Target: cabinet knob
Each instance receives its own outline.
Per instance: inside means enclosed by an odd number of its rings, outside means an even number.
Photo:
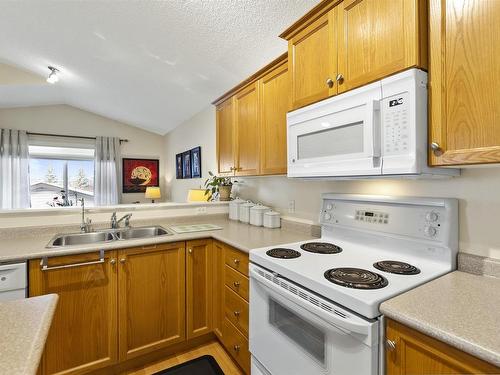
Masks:
[[[124,264],[126,261],[126,259],[125,258],[121,258],[120,261],[120,263]]]
[[[112,258],[114,259],[110,259],[110,261],[109,261],[111,265],[115,265],[116,263],[116,259]]]
[[[188,251],[189,254],[192,254],[193,252],[192,248],[189,248]]]
[[[344,77],[340,72],[336,77],[336,81],[340,84],[344,81]]]
[[[387,339],[385,345],[387,350],[392,351],[396,350],[396,342],[392,340]]]
[[[240,346],[238,345],[234,345],[233,349],[237,352],[241,351],[240,350]]]
[[[236,170],[234,167],[230,167],[230,171],[232,171]]]
[[[235,265],[239,265],[240,261],[239,259],[234,259],[233,261]]]
[[[234,287],[239,288],[240,284],[240,282],[236,281],[234,282],[233,283]]]
[[[330,78],[329,77],[326,81],[327,86],[330,88],[332,88],[334,84],[334,81]]]
[[[239,317],[241,313],[239,312],[241,311],[235,311],[232,313],[236,316],[234,317]]]
[[[440,145],[436,142],[432,142],[430,146],[431,149],[436,156],[438,156],[442,155],[443,151]]]

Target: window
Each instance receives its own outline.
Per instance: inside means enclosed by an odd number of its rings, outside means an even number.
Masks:
[[[94,206],[94,146],[86,145],[82,147],[63,147],[57,143],[53,145],[41,144],[31,141],[29,146],[30,162],[30,192],[32,208],[42,208],[72,206],[80,205],[79,199],[84,198],[86,206]]]

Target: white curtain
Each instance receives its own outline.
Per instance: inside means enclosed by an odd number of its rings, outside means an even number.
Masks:
[[[29,164],[28,139],[26,131],[4,129],[0,129],[0,209],[7,209],[30,208],[29,176]]]
[[[94,201],[96,206],[113,205],[118,204],[120,195],[119,190],[121,182],[121,168],[120,145],[119,138],[107,137],[96,137],[95,162]]]

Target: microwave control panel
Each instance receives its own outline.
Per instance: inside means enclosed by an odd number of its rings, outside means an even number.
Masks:
[[[405,154],[409,152],[409,145],[411,141],[410,127],[409,124],[409,96],[407,92],[405,92],[394,96],[383,99],[381,108],[382,112],[383,152],[386,155],[390,155]]]

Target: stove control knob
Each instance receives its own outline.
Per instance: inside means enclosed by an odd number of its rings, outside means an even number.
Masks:
[[[431,226],[426,226],[424,229],[424,234],[430,237],[434,237],[437,233],[437,229]]]
[[[324,216],[325,221],[326,220],[329,220],[333,217],[329,214],[327,212]]]
[[[426,220],[430,222],[434,222],[438,220],[439,217],[437,213],[432,211],[426,214]]]
[[[329,204],[326,205],[326,209],[328,210],[332,210],[333,209],[333,205],[329,203]]]

